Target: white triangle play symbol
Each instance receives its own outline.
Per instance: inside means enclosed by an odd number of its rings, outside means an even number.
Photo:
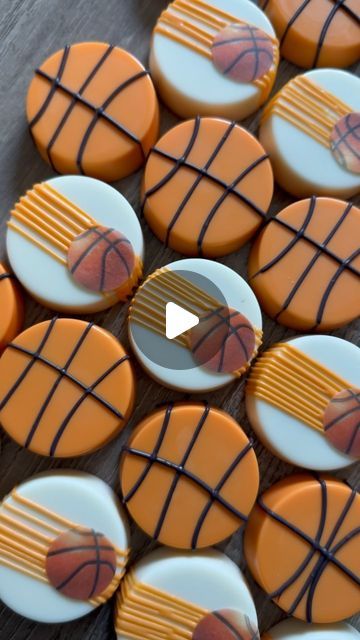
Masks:
[[[199,323],[199,317],[176,304],[171,302],[166,304],[166,337],[171,340],[177,337],[195,326]]]

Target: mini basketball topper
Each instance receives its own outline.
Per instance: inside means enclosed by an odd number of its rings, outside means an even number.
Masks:
[[[339,391],[330,401],[326,408],[323,419],[325,436],[336,448],[346,454],[355,458],[360,458],[360,389],[349,388],[349,389]]]
[[[206,615],[198,624],[192,636],[192,640],[260,640],[259,630],[252,623],[248,616],[244,615],[239,611],[228,609],[215,611]]]
[[[342,167],[356,174],[360,174],[360,112],[351,112],[341,118],[335,125],[332,131],[330,140],[331,150],[334,157]]]

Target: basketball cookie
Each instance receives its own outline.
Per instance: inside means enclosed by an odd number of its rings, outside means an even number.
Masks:
[[[152,538],[168,546],[185,549],[196,549],[217,544],[231,535],[246,521],[257,496],[259,481],[259,474],[257,460],[250,441],[237,422],[229,414],[202,403],[171,404],[154,412],[140,423],[127,444],[123,449],[120,468],[120,478],[123,501],[137,524]],[[150,510],[145,505],[152,505]]]
[[[346,623],[338,623],[330,625],[310,625],[301,621],[292,619],[294,620],[285,620],[281,622],[262,635],[261,640],[359,640],[360,636],[359,632],[353,627]]]
[[[273,177],[270,162],[263,148],[251,134],[234,123],[216,118],[198,118],[179,124],[165,134],[151,151],[146,166],[143,183],[143,211],[148,224],[160,240],[180,253],[193,256],[219,257],[237,250],[254,234],[264,220],[272,198],[273,190]],[[260,182],[263,189],[257,189]]]
[[[112,597],[124,575],[129,553],[129,532],[126,517],[114,493],[103,481],[91,475],[71,470],[57,472],[52,471],[35,476],[14,489],[0,504],[0,599],[10,608],[18,614],[42,623],[63,623],[79,618],[89,613]]]
[[[59,311],[74,313],[87,313],[103,310],[121,301],[126,301],[137,286],[142,274],[144,250],[143,236],[137,216],[128,201],[117,191],[108,185],[95,179],[81,176],[63,176],[33,186],[15,205],[11,212],[7,234],[7,250],[13,270],[30,294],[43,305]]]
[[[276,181],[286,190],[297,197],[316,195],[335,196],[348,198],[360,191],[360,80],[356,75],[336,69],[317,69],[291,79],[274,97],[266,106],[262,115],[259,134],[260,141],[269,154],[274,171]]]
[[[155,271],[139,288],[131,303],[129,313],[129,337],[134,354],[150,376],[166,387],[192,392],[203,392],[219,388],[236,380],[248,370],[262,342],[262,320],[259,305],[250,287],[237,273],[222,264],[208,260],[195,258],[177,261]],[[189,327],[169,338],[167,333],[169,304],[174,305],[178,316],[180,310],[195,319]],[[177,328],[179,320],[174,320]]]
[[[0,360],[0,421],[6,432],[20,445],[38,454],[55,457],[70,457],[85,454],[95,450],[106,444],[122,430],[132,411],[135,397],[135,379],[128,356],[116,338],[105,330],[93,324],[73,319],[54,319],[30,327],[22,333],[7,347]]]
[[[86,42],[67,46],[52,55],[37,69],[28,90],[26,108],[30,132],[42,157],[56,172],[64,174],[84,174],[110,182],[120,179],[137,170],[143,163],[150,148],[156,140],[158,134],[159,118],[158,102],[149,74],[138,60],[124,49],[100,42]]]
[[[315,335],[294,338],[274,345],[261,354],[251,369],[246,388],[246,410],[251,423],[258,436],[275,455],[295,465],[311,469],[322,470],[338,469],[353,464],[360,454],[360,349],[354,344],[333,336]]]
[[[254,244],[249,259],[249,281],[267,314],[282,324],[298,330],[315,331],[328,331],[346,324],[357,318],[360,313],[360,210],[353,205],[336,199],[312,197],[292,204],[271,219]]]
[[[14,277],[3,263],[0,263],[0,354],[11,340],[15,338],[22,328],[24,312],[24,308],[22,297],[18,286]]]
[[[211,549],[194,554],[189,552],[173,552],[159,548],[134,565],[122,583],[117,596],[115,619],[115,628],[118,640],[143,640],[148,637],[156,640],[171,638],[185,638],[192,640],[259,640],[256,611],[250,592],[239,568],[226,556],[218,551]]]
[[[360,0],[261,0],[260,5],[266,13],[273,25],[280,41],[280,50],[283,57],[295,64],[303,68],[324,67],[347,67],[359,60],[360,56]]]
[[[150,55],[150,69],[160,95],[169,108],[182,118],[191,118],[197,116],[220,116],[240,121],[255,111],[267,100],[275,80],[279,59],[278,43],[271,23],[259,8],[247,0],[174,0],[161,14],[154,29]]]
[[[289,615],[307,622],[326,624],[341,621],[359,612],[360,602],[360,495],[348,485],[339,480],[328,477],[318,477],[306,474],[298,474],[280,481],[265,492],[252,512],[245,533],[244,548],[246,560],[255,579],[279,607]]]

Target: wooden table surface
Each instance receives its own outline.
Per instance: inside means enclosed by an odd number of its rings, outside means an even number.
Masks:
[[[5,238],[6,221],[10,209],[19,196],[35,183],[51,176],[51,170],[40,158],[32,143],[27,128],[24,110],[25,95],[34,69],[51,53],[75,41],[98,40],[120,45],[134,54],[146,65],[152,28],[160,11],[166,6],[168,0],[0,0],[0,93],[1,109],[0,138],[0,260],[5,257]],[[166,390],[150,380],[135,362],[138,379],[138,399],[135,414],[123,434],[105,448],[92,455],[64,461],[43,458],[21,449],[0,431],[0,499],[17,484],[37,473],[48,469],[75,468],[95,474],[118,490],[118,461],[122,444],[138,421],[159,402],[184,397],[180,394]],[[39,625],[21,618],[0,604],[0,640],[64,640],[72,636],[78,640],[112,640],[116,637],[113,628],[113,601],[81,620],[67,625]],[[225,409],[235,417],[247,432],[252,433],[245,414],[243,399],[244,379],[211,395],[211,402]],[[257,441],[255,448],[260,462],[262,490],[292,471],[290,466],[274,457]],[[182,256],[164,248],[148,228],[144,228],[146,243],[146,274]],[[257,606],[261,631],[266,630],[283,617],[282,612],[266,598],[245,569]],[[90,318],[110,330],[127,345],[126,324],[126,307],[120,305]],[[129,200],[138,213],[141,171],[115,185]],[[265,346],[295,334],[264,316]],[[53,313],[43,308],[28,297],[26,301],[26,326],[52,317]],[[222,261],[246,278],[248,246]],[[235,534],[231,540],[221,546],[232,559],[244,568],[241,547],[241,534]],[[133,557],[151,549],[148,539],[133,525]],[[296,67],[283,61],[280,66],[276,87],[280,88],[288,79],[297,73]],[[333,333],[359,344],[360,326],[358,322]],[[293,200],[277,188],[270,212],[275,213]],[[345,477],[354,485],[359,485],[360,470],[358,465],[336,475]],[[163,132],[169,129],[178,119],[163,107],[161,125]],[[259,113],[243,123],[252,131],[256,133]],[[360,629],[359,619],[355,624]]]

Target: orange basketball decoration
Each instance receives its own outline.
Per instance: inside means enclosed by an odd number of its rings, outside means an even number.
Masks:
[[[256,338],[253,326],[246,317],[237,311],[224,306],[201,317],[199,323],[189,333],[189,342],[194,359],[198,364],[218,373],[234,373],[248,367],[256,351]]]
[[[220,72],[233,80],[246,83],[254,81],[264,76],[271,68],[274,64],[274,45],[270,36],[259,28],[249,24],[233,24],[224,28],[215,36],[212,48],[212,55],[214,64]]]
[[[20,290],[14,277],[4,265],[0,262],[0,354],[10,341],[18,334],[22,327],[24,312],[24,307],[21,295]]]
[[[252,624],[249,618],[238,611],[226,609],[210,613],[203,618],[197,626],[192,636],[192,640],[260,640],[260,636],[258,631]]]
[[[131,243],[124,235],[114,229],[98,226],[89,229],[78,236],[72,241],[68,253],[68,267],[74,279],[81,285],[93,291],[108,292],[113,291],[121,287],[132,278],[136,259]]]
[[[101,595],[110,584],[116,572],[116,564],[117,560],[115,549],[104,535],[94,531],[70,530],[57,537],[50,546],[47,554],[45,567],[47,576],[51,585],[65,596],[78,600],[87,600]]]
[[[325,411],[324,416],[324,431],[327,438],[336,448],[350,456],[360,459],[360,390],[356,389],[347,389],[338,393],[332,398]]]
[[[332,153],[339,164],[349,171],[360,174],[360,113],[350,113],[339,120],[334,127],[332,131],[330,140]]]
[[[134,432],[129,442],[123,449],[120,470],[120,479],[124,502],[135,521],[149,536],[168,546],[185,549],[195,549],[213,545],[228,537],[246,521],[257,495],[259,479],[258,466],[252,443],[235,420],[226,413],[202,403],[183,403],[161,408],[143,420]]]
[[[156,94],[149,74],[138,60],[122,48],[99,42],[85,42],[68,46],[52,55],[36,70],[27,94],[27,116],[32,137],[42,157],[57,172],[65,174],[85,174],[110,182],[130,174],[141,166],[149,150],[157,138],[159,114]]]

